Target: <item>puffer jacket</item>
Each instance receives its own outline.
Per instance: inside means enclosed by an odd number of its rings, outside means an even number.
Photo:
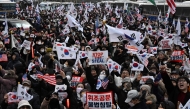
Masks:
[[[49,102],[51,101],[47,101],[44,97],[43,103],[42,101],[40,109],[51,109],[49,105]],[[60,108],[63,109],[67,109],[61,104],[60,103]]]
[[[14,65],[19,64],[23,64],[19,61],[19,57],[20,58],[18,53],[16,52],[15,52],[11,55],[11,59],[8,63],[6,69],[9,70],[9,69],[13,69]],[[14,55],[16,55],[16,57],[13,61],[12,57]]]
[[[15,74],[13,70],[8,70],[4,71],[6,70],[2,70],[0,71],[3,76],[2,78],[0,75],[0,103],[2,103],[3,99],[5,94],[9,92],[12,92],[13,88],[16,87],[17,84],[16,79],[18,78],[16,74]]]
[[[145,88],[147,92],[146,91],[146,96],[145,97],[146,101],[150,101],[153,103],[147,105],[150,107],[148,108],[152,109],[156,109],[156,105],[157,99],[155,95],[153,94],[151,94],[151,90],[150,86],[146,85],[142,85],[140,88],[140,89]]]

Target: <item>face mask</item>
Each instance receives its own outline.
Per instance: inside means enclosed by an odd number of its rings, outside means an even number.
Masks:
[[[66,63],[65,65],[64,63],[64,68],[67,67]]]
[[[165,99],[163,100],[168,101],[168,98],[166,97],[163,98]]]
[[[76,88],[76,92],[79,94],[81,91],[82,90],[84,89],[82,88]]]
[[[106,76],[107,75],[101,75],[99,76],[101,80],[104,80]]]
[[[41,45],[42,44],[40,40],[38,43],[38,45]]]
[[[128,103],[132,108],[134,105],[134,104],[130,102]]]
[[[25,87],[27,91],[30,89],[30,88],[26,86]]]
[[[42,49],[41,48],[40,52],[44,52],[46,50]]]
[[[81,101],[84,105],[86,102],[86,95],[85,93],[81,99]]]

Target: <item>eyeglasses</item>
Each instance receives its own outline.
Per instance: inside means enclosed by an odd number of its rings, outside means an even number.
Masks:
[[[186,82],[186,80],[185,79],[181,79],[177,82],[179,83],[182,82]]]
[[[19,109],[30,109],[30,106],[23,106]]]

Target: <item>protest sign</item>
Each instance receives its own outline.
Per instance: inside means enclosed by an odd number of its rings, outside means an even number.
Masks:
[[[65,99],[67,98],[68,94],[67,92],[58,92],[59,101],[61,101],[61,102]]]
[[[171,39],[164,39],[160,41],[160,45],[162,49],[171,49],[171,46],[173,42]]]
[[[173,51],[173,52],[170,58],[172,62],[183,62],[183,59],[184,51]]]
[[[108,51],[89,51],[88,53],[89,65],[93,65],[106,64],[108,57]]]
[[[82,83],[83,79],[82,77],[73,76],[71,82],[70,81],[70,86],[73,88],[75,88],[78,83]]]
[[[56,85],[55,87],[55,91],[53,92],[63,91],[67,90],[67,85],[63,84],[65,85]]]
[[[89,109],[112,109],[113,99],[112,93],[111,91],[109,92],[98,92],[100,93],[96,92],[87,92],[86,95],[87,98],[86,99],[87,104],[89,107]]]
[[[26,49],[30,50],[30,48],[31,42],[26,40],[25,39],[21,46],[22,47],[26,48]]]
[[[140,84],[144,84],[146,81],[146,80],[150,78],[154,81],[154,77],[152,76],[142,76],[140,82]]]
[[[125,44],[125,49],[126,49],[131,52],[138,52],[138,48],[135,46]]]

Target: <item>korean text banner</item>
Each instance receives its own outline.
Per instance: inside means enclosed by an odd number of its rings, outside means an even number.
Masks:
[[[88,53],[89,65],[95,65],[102,64],[106,64],[107,63],[108,55],[108,51],[89,51]]]
[[[89,107],[89,109],[112,109],[113,99],[112,93],[111,91],[109,92],[100,92],[102,93],[94,92],[87,92],[86,95],[87,99],[86,97],[87,104]]]

